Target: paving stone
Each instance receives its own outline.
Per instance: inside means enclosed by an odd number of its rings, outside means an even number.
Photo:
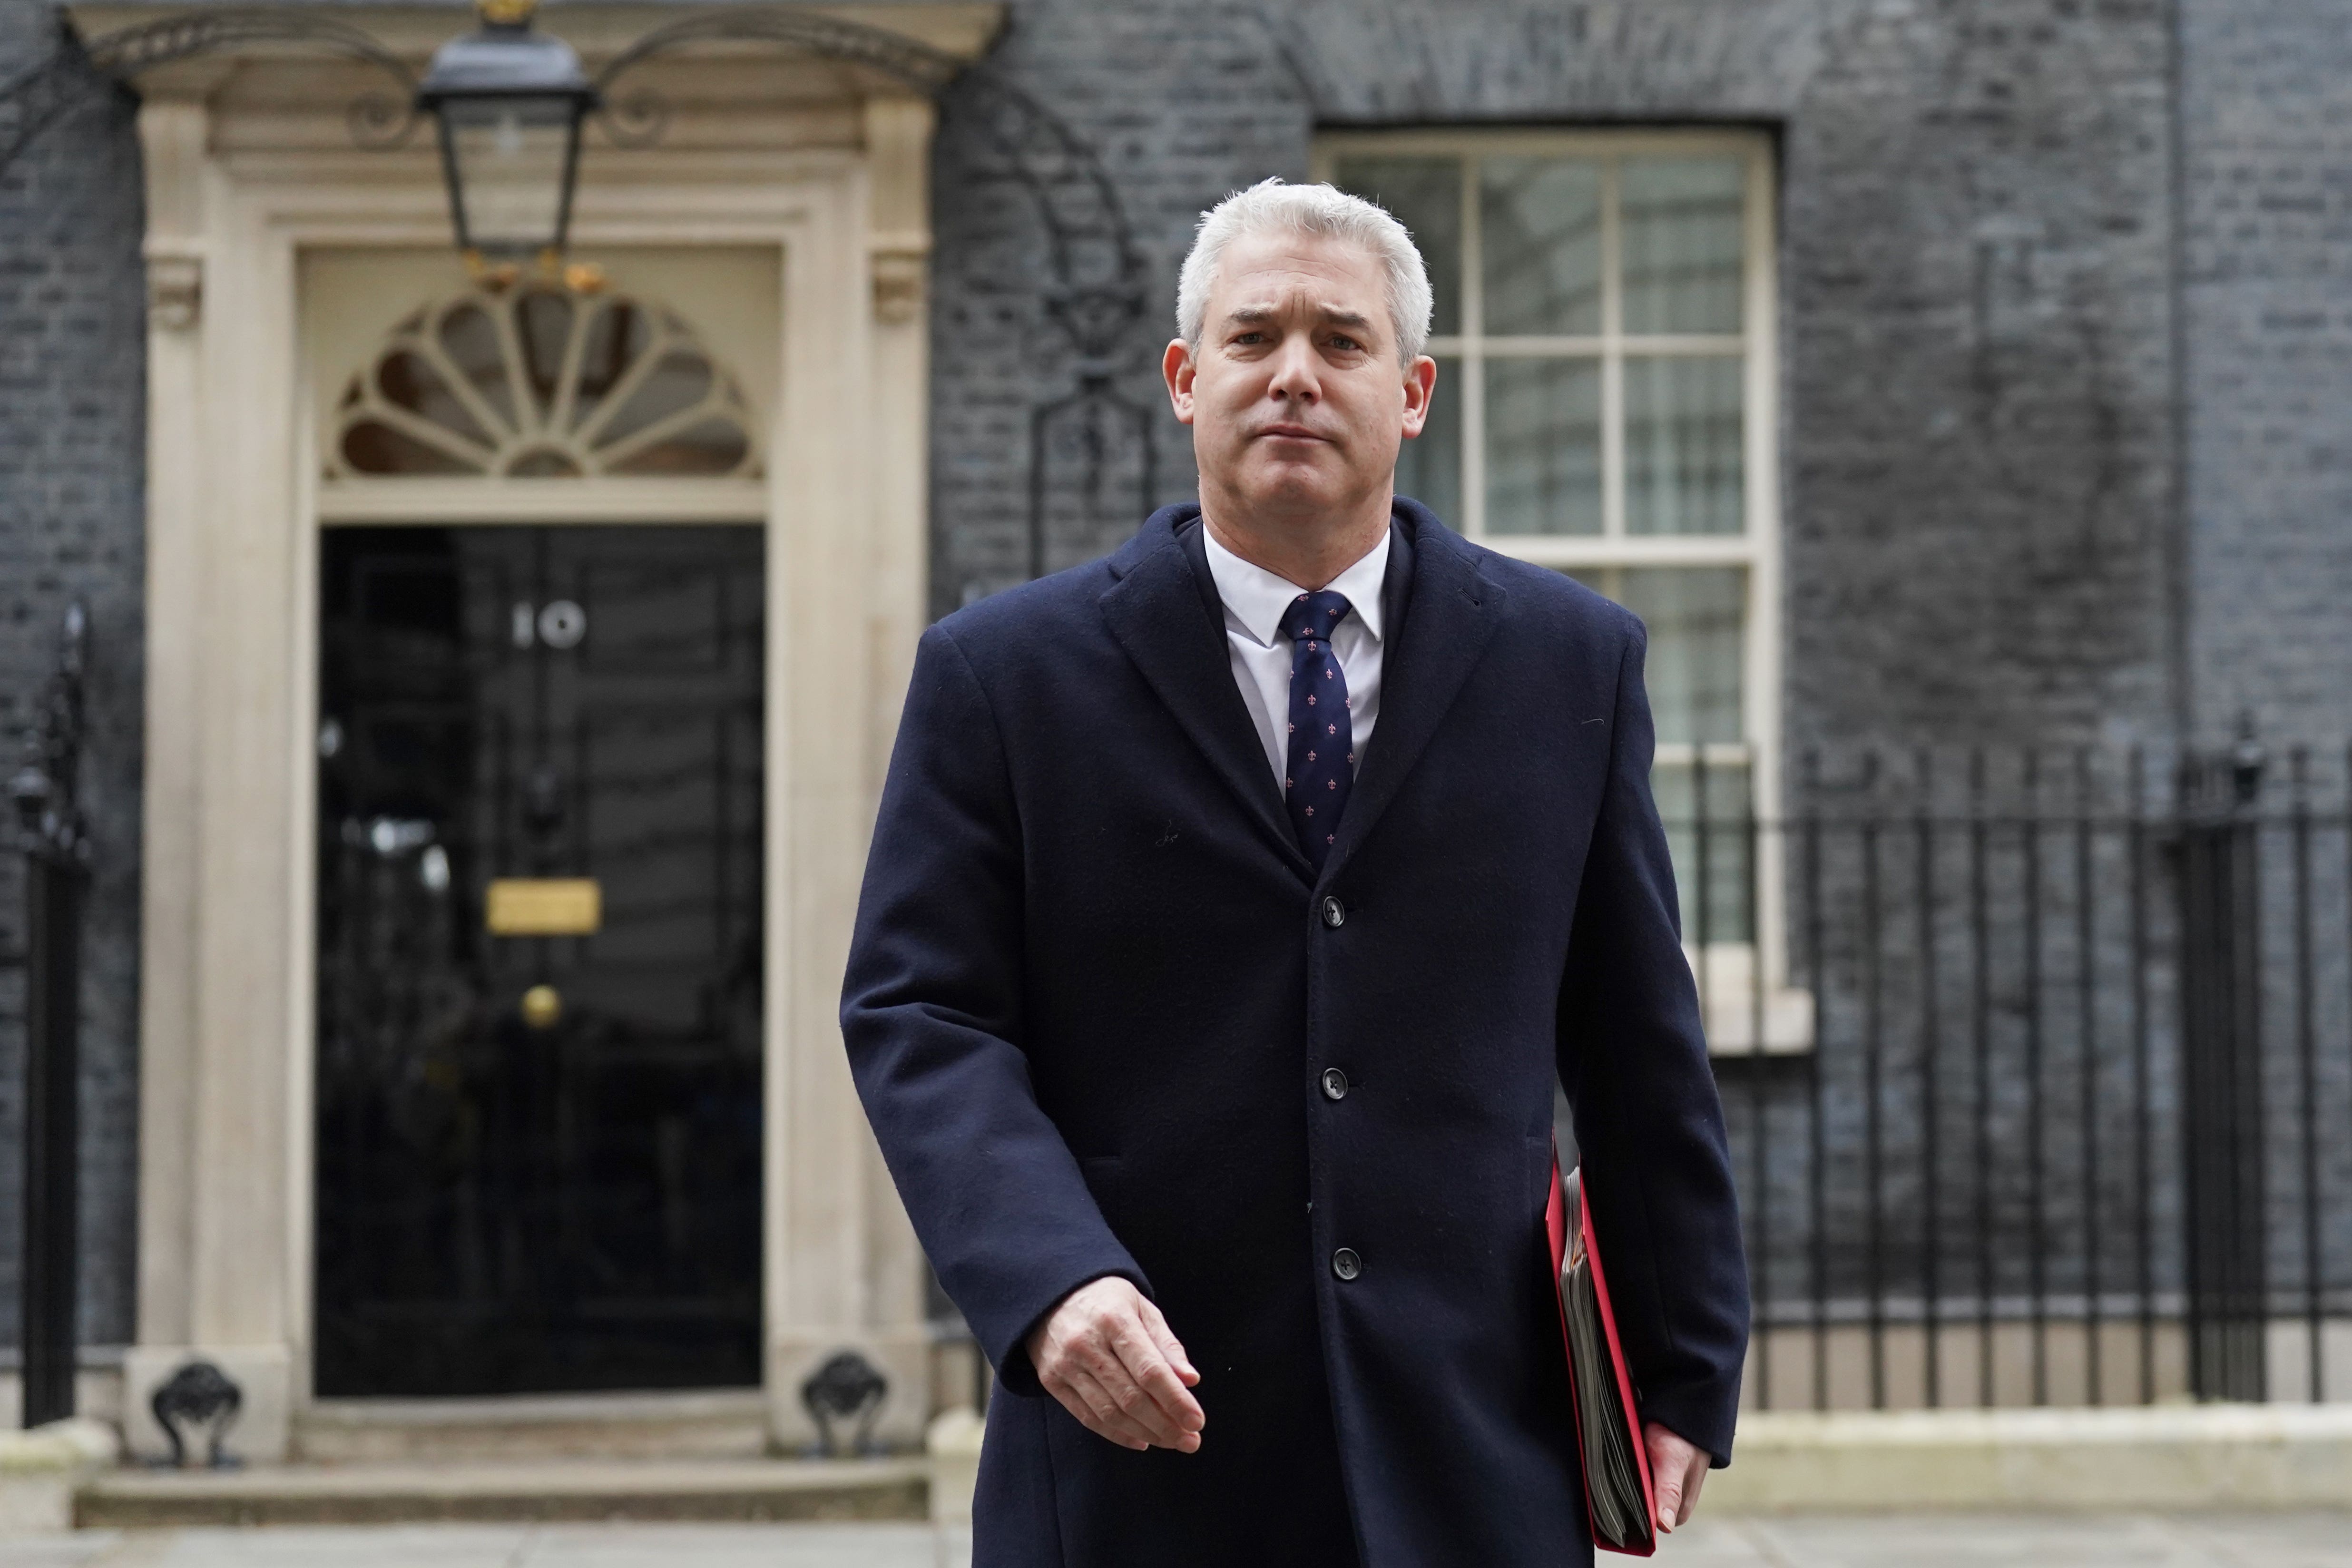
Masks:
[[[548,1528],[534,1534],[514,1568],[649,1568],[656,1563],[714,1568],[941,1568],[942,1537],[931,1528],[917,1525],[889,1526],[822,1525],[788,1528],[744,1526]]]
[[[971,1558],[968,1534],[918,1525],[630,1525],[491,1528],[441,1526],[186,1531],[149,1534],[96,1531],[0,1543],[0,1568],[965,1568]],[[1696,1521],[1664,1542],[1657,1561],[1687,1568],[2352,1568],[2352,1512],[2305,1511],[2263,1513],[2019,1515],[1935,1514],[1814,1516]]]
[[[1661,1543],[1657,1560],[1680,1564],[1684,1568],[1779,1568],[1773,1560],[1759,1548],[1748,1527],[1741,1521],[1726,1522],[1706,1518],[1703,1500],[1701,1517],[1682,1526]]]
[[[524,1528],[394,1526],[371,1529],[315,1529],[193,1531],[159,1535],[126,1534],[115,1552],[92,1560],[88,1568],[514,1568],[530,1546],[530,1531]]]
[[[1880,1568],[1897,1562],[1908,1568],[2218,1568],[2223,1561],[2150,1517],[2096,1514],[2068,1518],[1958,1517],[1828,1518],[1748,1523],[1747,1531],[1770,1563],[1795,1568]]]
[[[79,1568],[119,1546],[120,1541],[110,1532],[81,1532],[72,1535],[17,1541],[0,1540],[0,1568]]]
[[[2165,1527],[2210,1549],[2215,1562],[2239,1568],[2338,1568],[2352,1563],[2352,1512],[2273,1511],[2263,1513],[2202,1514],[2160,1521]]]

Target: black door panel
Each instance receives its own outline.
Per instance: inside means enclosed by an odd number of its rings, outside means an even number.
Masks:
[[[760,1370],[763,550],[753,527],[330,529],[323,544],[318,1016],[317,1391],[323,1395],[408,1395],[757,1384]],[[593,934],[494,934],[485,921],[494,879],[593,879],[602,915]]]

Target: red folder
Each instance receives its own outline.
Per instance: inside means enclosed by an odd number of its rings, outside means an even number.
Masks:
[[[1622,1352],[1579,1169],[1563,1181],[1555,1158],[1545,1224],[1571,1386],[1572,1412],[1593,1543],[1599,1549],[1641,1557],[1655,1554],[1656,1502],[1632,1384]],[[1575,1204],[1577,1231],[1572,1247],[1567,1219],[1571,1194]],[[1624,1447],[1613,1440],[1622,1432]]]

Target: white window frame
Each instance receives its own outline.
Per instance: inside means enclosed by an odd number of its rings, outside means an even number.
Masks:
[[[1312,163],[1316,179],[1330,181],[1339,159],[1352,155],[1457,156],[1465,162],[1461,185],[1463,248],[1459,332],[1431,338],[1425,353],[1459,365],[1462,516],[1445,521],[1482,545],[1534,563],[1560,570],[1671,565],[1741,567],[1747,585],[1740,743],[1660,742],[1655,761],[1671,765],[1746,766],[1758,820],[1777,825],[1781,819],[1781,509],[1776,163],[1771,137],[1756,130],[1335,131],[1318,136]],[[1742,330],[1727,334],[1628,334],[1623,331],[1618,173],[1624,158],[1663,155],[1735,156],[1745,168]],[[1479,189],[1469,161],[1498,154],[1588,158],[1601,169],[1601,321],[1598,335],[1488,338],[1485,333]],[[1744,358],[1744,527],[1738,535],[1638,535],[1626,532],[1623,366],[1629,346],[1640,354]],[[1601,367],[1602,532],[1593,535],[1489,534],[1486,526],[1484,366],[1490,356],[1597,358]],[[1755,973],[1764,973],[1762,1051],[1774,1055],[1811,1050],[1814,1026],[1811,994],[1790,989],[1785,834],[1769,828],[1757,836],[1754,942],[1711,941],[1703,953],[1685,942],[1700,985],[1712,1051],[1738,1057],[1757,1051]]]

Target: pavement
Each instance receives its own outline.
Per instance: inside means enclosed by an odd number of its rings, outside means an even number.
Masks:
[[[921,1524],[611,1525],[399,1526],[92,1531],[0,1541],[0,1568],[959,1568],[969,1561],[967,1540]],[[2265,1513],[1809,1516],[1698,1520],[1665,1542],[1657,1561],[1691,1568],[2352,1568],[2352,1499],[2346,1511],[2275,1510]]]
[[[2352,1512],[2279,1511],[2259,1514],[2086,1513],[2064,1515],[1825,1515],[1695,1521],[1668,1541],[1658,1558],[1696,1568],[2352,1568]]]

